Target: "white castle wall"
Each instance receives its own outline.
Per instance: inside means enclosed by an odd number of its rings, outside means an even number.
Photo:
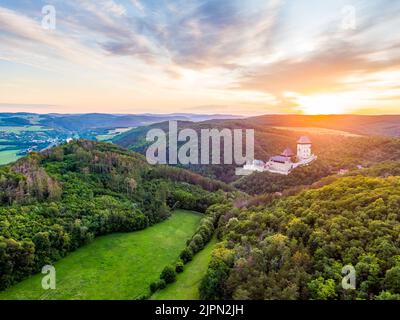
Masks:
[[[297,147],[297,157],[301,160],[310,158],[312,155],[311,148],[311,144],[298,144]]]

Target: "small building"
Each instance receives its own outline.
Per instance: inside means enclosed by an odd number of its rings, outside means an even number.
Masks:
[[[274,156],[270,158],[268,162],[264,164],[264,162],[260,160],[254,160],[243,167],[244,170],[262,172],[269,171],[267,172],[282,174],[287,175],[294,169],[301,166],[306,166],[318,158],[312,152],[312,143],[310,139],[306,136],[301,136],[297,142],[297,155],[295,155],[291,149],[287,148],[279,155]]]
[[[253,171],[263,172],[265,167],[265,163],[263,161],[259,160],[254,160],[248,163],[243,167],[243,169]]]
[[[289,174],[290,172],[293,168],[293,162],[292,162],[290,157],[279,155],[280,156],[275,156],[271,157],[266,166],[267,171],[269,171],[273,173]]]

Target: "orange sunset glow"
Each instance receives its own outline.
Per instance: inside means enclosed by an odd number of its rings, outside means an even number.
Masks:
[[[400,5],[394,1],[325,1],[320,4],[308,1],[186,1],[100,0],[95,5],[90,1],[72,1],[64,2],[55,0],[45,2],[55,7],[57,20],[54,30],[46,30],[41,23],[43,16],[41,9],[44,2],[1,1],[0,9],[0,112],[14,111],[76,113],[88,112],[125,113],[156,112],[226,113],[246,115],[273,114],[394,114],[400,111],[400,37],[397,31],[400,21]]]

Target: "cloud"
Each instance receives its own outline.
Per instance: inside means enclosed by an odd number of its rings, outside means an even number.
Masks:
[[[326,28],[313,38],[311,49],[302,51],[296,48],[296,42],[292,42],[293,46],[291,52],[270,62],[248,67],[242,74],[233,88],[239,90],[255,90],[275,95],[280,101],[279,105],[298,112],[301,105],[300,101],[306,101],[305,97],[314,96],[316,101],[329,100],[338,101],[338,104],[346,105],[346,110],[361,108],[368,110],[367,105],[387,105],[389,99],[392,107],[399,102],[389,89],[398,81],[400,68],[400,37],[390,33],[385,37],[380,33],[399,22],[399,16],[392,12],[398,12],[398,8],[386,7],[378,16],[372,15],[359,19],[357,29],[348,31]],[[289,38],[284,38],[287,43]],[[319,108],[324,109],[323,104]]]
[[[253,89],[281,94],[284,91],[292,91],[307,94],[326,90],[328,87],[330,91],[343,90],[348,84],[344,79],[356,73],[358,76],[391,68],[399,65],[400,60],[398,59],[387,61],[374,61],[369,59],[368,55],[373,54],[375,50],[365,51],[364,49],[356,48],[350,43],[343,41],[339,41],[333,45],[324,45],[318,51],[303,59],[286,59],[277,61],[260,69],[248,72],[240,81],[239,89]]]
[[[147,52],[169,59],[171,64],[190,68],[237,67],[236,59],[247,54],[253,54],[255,50],[265,49],[278,12],[281,2],[276,0],[266,1],[256,10],[243,10],[242,2],[237,0],[227,1],[178,1],[171,5],[159,5],[155,8],[152,2],[145,4],[149,6],[144,9],[145,3],[140,7],[150,13],[143,18],[138,17],[130,24],[136,34],[147,39],[146,47],[140,44],[144,41],[135,42],[132,36],[124,37],[119,37],[102,45],[109,53],[117,55],[135,55]]]
[[[99,56],[96,52],[75,40],[65,36],[61,31],[56,30],[55,32],[46,30],[42,28],[39,22],[27,16],[5,8],[0,7],[0,20],[2,27],[0,34],[0,39],[2,43],[2,48],[0,55],[4,59],[11,61],[16,61],[20,60],[23,64],[35,65],[39,67],[48,68],[49,62],[55,59],[67,60],[72,62],[85,64],[90,63],[92,57]]]
[[[297,98],[309,95],[346,92],[345,97],[356,96],[347,93],[351,91],[360,93],[364,87],[375,93],[367,95],[369,100],[383,101],[398,96],[397,92],[388,90],[396,79],[395,73],[400,69],[400,38],[396,32],[399,20],[400,4],[384,0],[371,0],[367,5],[354,0],[347,1],[357,7],[357,29],[353,31],[340,30],[340,4],[334,1],[326,1],[323,5],[279,0],[173,0],[169,1],[151,0],[103,0],[93,1],[71,0],[67,2],[59,0],[48,0],[57,8],[57,29],[51,32],[41,29],[39,5],[13,2],[7,2],[8,8],[0,7],[0,58],[16,68],[28,66],[23,78],[31,77],[31,84],[40,79],[53,83],[61,79],[75,80],[90,84],[92,88],[112,88],[117,92],[127,94],[132,102],[140,97],[150,105],[158,105],[149,101],[157,95],[169,106],[175,104],[191,106],[202,105],[236,106],[241,108],[291,111],[298,107]],[[339,6],[337,16],[328,11]],[[31,67],[37,69],[37,74],[31,73]],[[74,85],[62,83],[70,89]],[[100,96],[106,93],[98,89]],[[286,93],[295,93],[295,98]]]
[[[142,14],[143,13],[145,12],[145,8],[144,7],[140,1],[141,0],[131,0],[131,1],[135,8],[139,10]]]

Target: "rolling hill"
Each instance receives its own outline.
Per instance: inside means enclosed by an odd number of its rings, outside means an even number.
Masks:
[[[301,135],[308,135],[313,143],[313,152],[318,156],[318,160],[309,167],[305,167],[294,170],[289,176],[283,176],[266,172],[253,174],[249,176],[241,177],[235,175],[235,165],[189,165],[184,167],[202,175],[230,183],[242,191],[253,194],[261,194],[267,192],[281,192],[287,188],[302,185],[310,185],[323,177],[335,174],[341,170],[356,170],[359,166],[368,167],[379,162],[400,159],[400,140],[395,137],[376,135],[356,134],[358,126],[363,126],[355,123],[356,119],[361,119],[365,122],[377,123],[380,117],[371,117],[376,120],[373,122],[370,117],[355,116],[353,129],[339,124],[335,126],[335,116],[320,116],[332,128],[323,130],[324,129],[308,126],[315,125],[319,117],[307,116],[266,116],[254,118],[230,120],[214,120],[197,123],[187,122],[179,122],[179,129],[189,128],[193,129],[199,133],[201,129],[215,128],[221,130],[225,128],[232,129],[255,129],[255,158],[265,161],[274,155],[279,154],[288,147],[296,151],[296,142]],[[160,128],[168,132],[168,123],[164,122],[148,126],[140,127],[124,133],[115,138],[113,142],[131,150],[144,154],[150,143],[144,140],[149,129]],[[388,116],[384,122],[388,125],[396,120],[397,116]],[[338,116],[343,118],[347,124],[351,123],[351,116]],[[296,127],[290,127],[291,123]],[[307,120],[301,121],[304,117]],[[323,121],[319,120],[322,126]]]

